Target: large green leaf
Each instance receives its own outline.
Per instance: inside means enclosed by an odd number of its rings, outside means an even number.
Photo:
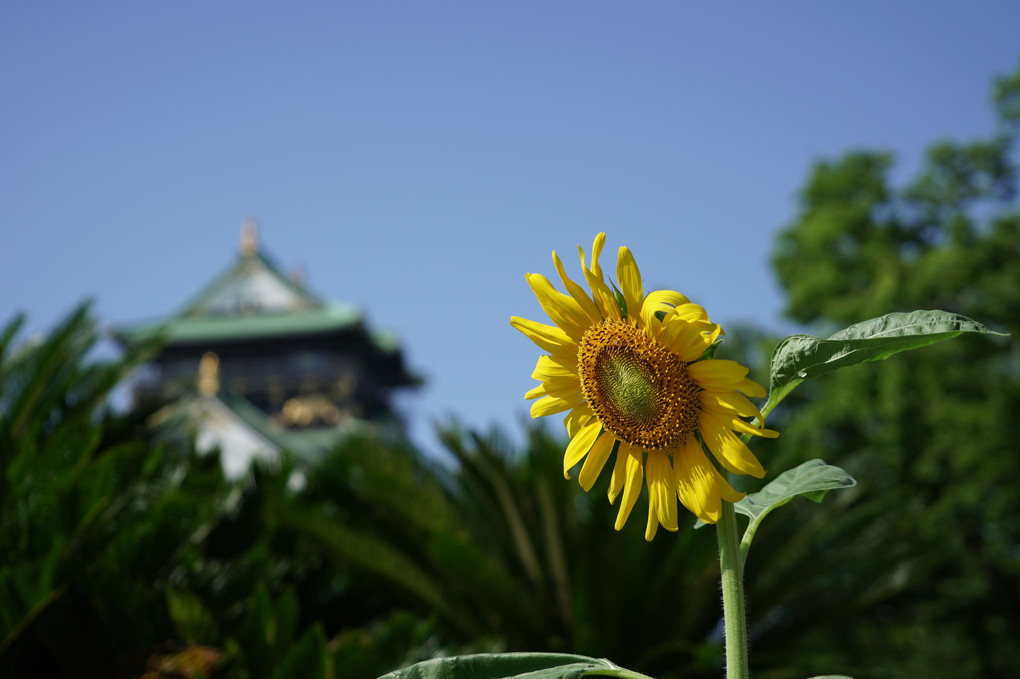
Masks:
[[[826,339],[821,339],[808,335],[792,335],[781,341],[774,350],[771,361],[770,394],[763,412],[767,413],[803,380],[823,375],[838,369],[866,362],[882,360],[903,351],[922,347],[952,338],[964,333],[973,333],[1001,335],[964,316],[938,310],[920,310],[907,313],[893,313],[852,325]]]
[[[387,674],[382,679],[575,679],[590,674],[641,679],[643,675],[619,668],[608,660],[575,655],[547,653],[505,653],[501,654],[481,654],[433,659]]]
[[[748,516],[750,520],[740,546],[742,558],[745,559],[756,530],[765,516],[773,510],[784,505],[797,496],[801,495],[816,502],[820,502],[828,490],[853,487],[856,483],[855,479],[842,469],[827,464],[821,460],[815,459],[806,462],[781,474],[758,492],[749,494],[734,505],[735,511]]]

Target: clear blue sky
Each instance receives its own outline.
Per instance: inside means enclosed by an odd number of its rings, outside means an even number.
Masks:
[[[107,324],[149,320],[168,314],[234,258],[242,219],[256,217],[266,250],[285,268],[304,267],[313,291],[364,307],[372,325],[400,334],[411,366],[427,378],[429,387],[404,402],[417,441],[434,448],[430,422],[455,414],[472,427],[501,424],[517,431],[538,350],[508,326],[510,315],[543,316],[523,278],[527,270],[555,276],[549,252],[556,248],[576,274],[576,246],[607,230],[611,259],[621,243],[631,247],[650,287],[678,289],[705,306],[714,319],[780,326],[781,298],[767,263],[774,235],[794,216],[796,195],[812,162],[856,147],[891,149],[899,155],[898,175],[908,176],[931,140],[985,136],[993,123],[987,99],[991,77],[1014,69],[1020,57],[1019,2],[712,3],[683,1],[429,2],[187,2],[3,3],[0,14],[0,321],[26,310],[33,330],[43,330],[86,295]]]

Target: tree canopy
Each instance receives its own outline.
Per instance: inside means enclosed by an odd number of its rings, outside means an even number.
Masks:
[[[773,259],[778,278],[787,294],[787,316],[815,327],[832,328],[883,313],[921,308],[945,309],[985,321],[1012,336],[1008,339],[966,338],[855,371],[834,374],[806,387],[778,414],[783,435],[776,445],[777,459],[820,457],[849,469],[860,481],[860,488],[832,520],[813,556],[833,575],[829,583],[795,593],[781,605],[790,619],[765,635],[789,633],[818,612],[805,597],[820,596],[830,603],[829,625],[818,626],[796,645],[842,656],[845,669],[855,676],[881,676],[895,668],[911,676],[1009,676],[1020,666],[1020,652],[1011,640],[1020,622],[1020,567],[1015,556],[1020,540],[1020,461],[1010,429],[1020,413],[1020,378],[1015,338],[1020,330],[1020,213],[1017,208],[1017,129],[1020,122],[1020,69],[996,81],[992,97],[999,123],[991,138],[966,142],[942,141],[932,145],[917,176],[903,187],[891,183],[892,154],[859,150],[814,166],[802,192],[799,213],[778,237]],[[789,523],[776,522],[770,533],[778,546]],[[769,580],[795,575],[772,572]]]

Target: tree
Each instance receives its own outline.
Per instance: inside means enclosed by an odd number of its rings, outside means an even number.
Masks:
[[[241,488],[224,480],[217,455],[198,456],[192,447],[176,448],[153,443],[144,425],[144,411],[123,415],[109,410],[109,393],[157,349],[158,341],[134,347],[121,359],[98,362],[91,357],[99,336],[87,304],[80,306],[43,339],[19,342],[20,316],[0,330],[0,676],[191,678],[219,671],[229,677],[323,676],[333,661],[319,624],[298,619],[298,604],[292,587],[304,554],[277,562],[266,547],[277,535],[261,515],[245,510]],[[287,467],[262,474],[261,482],[269,488],[286,488]],[[254,514],[250,534],[237,530]]]
[[[926,308],[946,309],[975,318],[1012,333],[1008,341],[968,338],[803,385],[793,402],[785,403],[773,422],[782,432],[772,454],[779,467],[815,456],[845,467],[861,481],[856,493],[813,518],[790,511],[771,523],[752,552],[751,573],[757,572],[755,552],[773,551],[751,602],[769,607],[773,620],[758,627],[759,646],[784,649],[770,676],[790,676],[778,669],[791,651],[808,659],[809,670],[839,667],[856,677],[885,676],[894,669],[908,676],[1013,676],[1020,667],[1014,632],[1020,625],[1020,566],[1015,557],[1020,540],[1020,460],[1009,429],[1020,413],[1020,373],[1015,339],[1020,329],[1020,218],[1017,208],[1016,140],[1020,118],[1020,69],[996,83],[993,97],[1000,126],[990,139],[964,143],[945,141],[933,145],[917,178],[905,187],[892,186],[888,175],[894,158],[888,153],[856,152],[815,165],[807,181],[796,220],[779,235],[772,262],[788,297],[787,316],[824,331],[889,312]]]

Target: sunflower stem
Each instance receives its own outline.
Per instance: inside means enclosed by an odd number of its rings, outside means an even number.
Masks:
[[[723,500],[720,520],[717,524],[717,533],[719,546],[725,635],[726,675],[727,679],[748,679],[748,656],[743,581],[743,567],[740,551],[735,512],[733,504]]]

